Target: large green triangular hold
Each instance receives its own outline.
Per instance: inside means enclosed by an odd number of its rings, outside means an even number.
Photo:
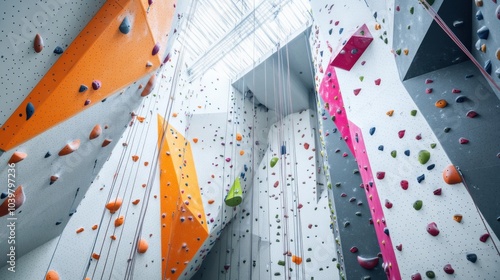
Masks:
[[[226,205],[233,207],[238,206],[242,201],[242,191],[239,177],[237,177],[225,199],[225,200]]]

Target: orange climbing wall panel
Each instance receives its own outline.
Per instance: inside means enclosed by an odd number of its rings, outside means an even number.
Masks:
[[[95,16],[49,70],[31,92],[0,129],[0,149],[7,151],[57,125],[143,77],[154,72],[161,65],[174,13],[174,0],[156,1],[148,8],[148,0],[117,0],[106,2]],[[129,18],[132,26],[128,34],[122,34],[118,29],[125,16]],[[29,120],[26,120],[26,108],[29,101],[34,105],[35,111]],[[93,80],[99,80],[102,87],[97,90],[92,89]],[[161,47],[156,55],[151,54],[156,43]],[[80,93],[79,89],[81,85],[87,86],[88,90]],[[152,67],[146,67],[148,61],[152,63]],[[44,52],[53,50],[44,47]],[[85,106],[87,99],[92,103]]]
[[[160,204],[161,212],[160,217],[162,226],[161,230],[162,238],[162,279],[177,279],[200,248],[209,235],[202,199],[200,192],[193,156],[189,141],[172,127],[168,125],[162,117],[158,114],[158,142],[160,153],[159,159],[160,163]]]

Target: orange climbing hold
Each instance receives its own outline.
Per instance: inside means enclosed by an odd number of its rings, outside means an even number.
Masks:
[[[452,184],[457,184],[462,182],[462,179],[458,171],[454,165],[450,165],[444,169],[443,174],[443,178],[446,183],[451,185]]]
[[[22,152],[14,152],[14,153],[11,157],[8,162],[8,164],[17,163],[23,160],[27,157],[27,154]]]
[[[100,136],[102,132],[102,127],[98,124],[96,125],[95,125],[90,134],[89,137],[90,140],[94,139]]]
[[[459,223],[462,221],[463,216],[460,214],[455,214],[453,217],[454,220]]]
[[[387,112],[386,115],[391,116],[389,117],[393,116],[394,110],[391,110]]]
[[[441,108],[445,108],[447,105],[448,104],[446,100],[442,99],[440,100],[438,100],[435,104],[436,107]]]
[[[106,205],[106,209],[108,209],[109,210],[111,214],[113,214],[121,207],[122,203],[122,199],[121,198],[117,198],[113,201],[111,201]]]
[[[50,183],[51,185],[59,179],[59,177],[55,175],[54,175],[50,177]]]
[[[45,279],[48,280],[59,280],[60,278],[58,274],[55,270],[49,270],[46,275]]]
[[[148,245],[147,241],[143,239],[140,239],[137,245],[137,249],[138,253],[142,254],[146,252],[149,246]]]
[[[76,232],[78,234],[84,231],[84,229],[85,228],[81,227],[77,229]]]
[[[403,52],[406,56],[407,55],[409,54],[409,50],[405,48],[404,50],[403,48]]]
[[[96,230],[98,227],[98,225],[96,224],[92,226],[92,230]]]
[[[25,198],[22,186],[20,186],[14,191],[13,195],[14,201],[15,199],[14,205],[14,209],[16,209],[16,210],[20,207],[21,207],[25,200]],[[0,217],[4,216],[10,213],[12,209],[12,205],[9,206],[9,203],[13,203],[9,199],[5,199],[1,205],[0,206]],[[9,196],[7,197],[10,197],[10,193]]]
[[[101,147],[105,147],[109,145],[112,141],[111,139],[106,138],[105,140],[104,138],[103,144],[102,142]]]
[[[244,150],[241,150],[239,154],[241,155],[239,156],[243,156],[245,154]]]
[[[136,117],[139,122],[142,123],[143,123],[143,122],[145,119],[145,117],[139,116]]]
[[[175,112],[171,115],[174,117],[177,117],[178,115],[179,114]]]
[[[376,23],[374,28],[376,29],[374,30],[380,30],[381,29],[381,25],[378,23]]]
[[[214,199],[210,199],[209,201],[208,199],[208,204],[212,204],[216,201]]]
[[[193,138],[193,142],[196,143],[198,142],[198,138]]]
[[[132,202],[133,205],[137,205],[140,201],[140,199],[137,199]]]
[[[139,156],[135,155],[133,157],[132,155],[132,160],[135,162],[137,162],[139,158]]]
[[[124,222],[124,216],[122,215],[120,216],[116,219],[114,223],[115,227],[117,227],[121,226]]]
[[[236,135],[236,139],[237,141],[241,141],[243,137],[240,133],[237,133]]]
[[[295,255],[293,255],[291,259],[292,261],[293,262],[298,265],[300,265],[302,262],[302,258]]]
[[[97,260],[99,260],[100,256],[99,254],[95,253],[92,254],[92,258],[93,258]]]
[[[116,236],[115,235],[111,235],[110,237],[112,240],[116,240]]]
[[[141,94],[141,97],[144,97],[150,94],[154,88],[156,77],[156,76],[157,75],[153,74],[148,81],[148,82],[144,88]]]
[[[72,153],[78,149],[80,145],[80,141],[81,140],[77,139],[69,143],[62,149],[60,151],[58,154],[60,156],[64,156]]]

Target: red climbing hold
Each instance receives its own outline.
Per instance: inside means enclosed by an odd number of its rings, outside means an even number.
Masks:
[[[434,189],[433,194],[438,196],[442,194],[442,190],[443,189],[439,188],[435,190]]]
[[[459,143],[462,144],[468,144],[469,142],[469,140],[465,138],[461,137],[459,140]]]
[[[385,206],[387,209],[391,209],[393,206],[393,205],[390,201],[386,199],[385,202]]]
[[[446,272],[444,273],[450,274],[454,274],[454,270],[451,265],[452,264],[446,264],[443,269]]]
[[[408,181],[406,180],[402,180],[400,183],[401,186],[403,190],[407,190],[409,185]]]
[[[361,89],[362,88],[358,88],[353,90],[355,96],[356,96],[360,93]]]
[[[156,78],[156,74],[153,74],[148,81],[148,82],[144,88],[141,94],[141,97],[144,97],[150,94],[154,88]]]
[[[366,268],[364,269],[370,270],[374,269],[378,264],[379,263],[379,259],[377,255],[377,257],[369,258],[365,258],[358,256],[357,255],[357,260],[361,267]]]
[[[44,48],[44,44],[43,39],[40,34],[36,34],[34,42],[34,49],[36,53],[40,53],[43,49]]]
[[[433,236],[435,236],[439,235],[440,232],[438,228],[436,223],[434,222],[433,222],[427,225],[427,232]]]
[[[304,143],[304,145],[303,145],[306,150],[308,150],[310,145],[308,143]]]
[[[421,274],[420,273],[416,273],[412,275],[411,276],[411,280],[422,280]]]
[[[381,81],[380,77],[379,79],[377,79],[374,81],[375,85],[378,85],[376,86],[380,85]]]
[[[385,172],[377,172],[376,175],[377,179],[381,180],[385,178]]]
[[[490,235],[489,233],[487,233],[483,234],[480,238],[480,241],[484,243],[485,242],[489,239]]]
[[[404,137],[405,133],[405,130],[402,130],[398,132],[398,135],[400,139]]]

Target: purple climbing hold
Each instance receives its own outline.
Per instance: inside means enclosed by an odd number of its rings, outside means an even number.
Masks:
[[[378,85],[376,86],[380,85],[381,81],[380,77],[379,79],[377,79],[374,81],[375,85]]]
[[[359,256],[357,256],[357,260],[361,267],[366,268],[364,269],[371,270],[373,269],[378,265],[379,261],[379,257],[368,258],[364,258]]]
[[[422,277],[420,273],[416,273],[412,275],[411,276],[411,280],[422,280]]]
[[[405,130],[402,130],[398,132],[398,135],[400,139],[404,137],[405,133]]]
[[[92,102],[88,99],[84,102],[84,106],[86,106],[90,104]]]
[[[452,91],[452,93],[461,93],[461,90],[459,89],[453,88]]]
[[[169,52],[163,61],[163,64],[167,63],[170,59],[170,54]]]
[[[92,83],[92,87],[95,91],[96,90],[100,89],[101,85],[101,82],[98,80],[94,80]]]
[[[487,233],[483,234],[480,238],[480,241],[484,243],[485,242],[489,239],[490,235],[489,233]]]
[[[500,7],[499,5],[496,9],[496,11],[495,11],[497,19],[499,19],[500,21]]]
[[[152,55],[156,55],[159,51],[160,50],[160,46],[157,42],[152,50]]]
[[[342,193],[341,196],[342,197],[346,197],[348,195],[346,193]]]
[[[432,222],[427,225],[427,232],[433,236],[435,236],[439,235],[440,232],[438,228],[436,223],[434,222]]]
[[[385,172],[377,172],[376,175],[377,179],[381,180],[385,178]]]
[[[433,89],[431,88],[427,88],[426,91],[427,94],[431,94],[433,91]]]
[[[409,186],[409,184],[407,180],[402,180],[400,183],[401,186],[403,190],[407,190]]]
[[[459,143],[462,144],[468,144],[469,142],[469,140],[465,138],[461,137],[459,140]]]
[[[230,162],[231,161],[231,157],[230,159],[229,157],[225,159],[227,161],[225,162]]]
[[[466,115],[466,116],[470,118],[474,118],[479,115],[478,114],[478,113],[473,110],[471,110],[467,112]]]
[[[446,264],[443,269],[446,272],[444,273],[450,274],[454,274],[454,270],[451,265],[452,264]]]
[[[153,3],[153,0],[148,0],[148,4],[150,7]]]
[[[438,196],[442,194],[442,188],[439,188],[433,191],[433,194]]]
[[[360,93],[361,89],[362,88],[356,88],[358,89],[354,89],[353,92],[356,97],[359,93]]]

